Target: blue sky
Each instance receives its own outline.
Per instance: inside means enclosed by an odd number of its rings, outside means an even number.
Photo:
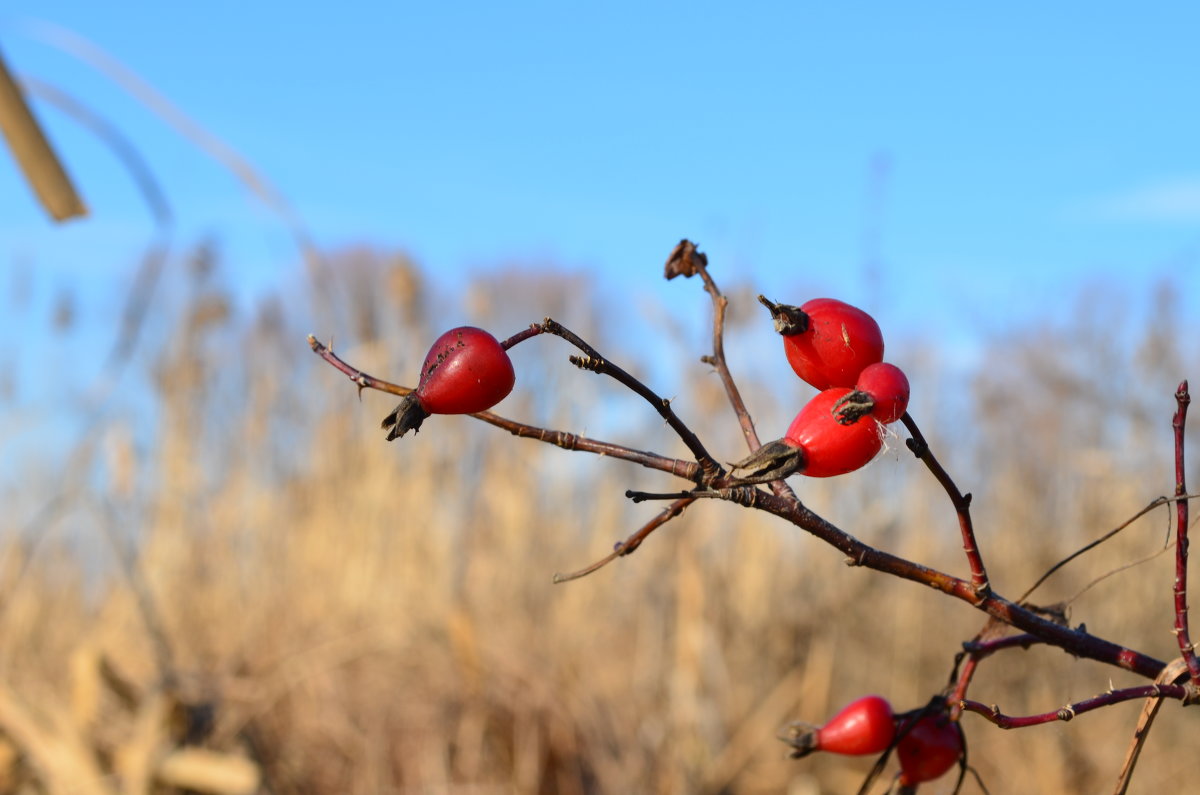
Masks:
[[[12,0],[3,12],[0,41],[11,67],[69,91],[123,129],[159,175],[175,208],[181,240],[219,233],[240,286],[249,294],[295,278],[297,256],[285,230],[229,174],[94,69],[47,43],[30,20],[44,20],[83,35],[132,68],[207,129],[249,159],[289,198],[323,246],[368,242],[404,248],[449,282],[514,260],[596,271],[608,287],[678,301],[657,270],[669,249],[683,235],[700,242],[726,284],[742,280],[782,300],[830,294],[873,307],[883,323],[956,340],[1036,318],[1082,284],[1105,280],[1138,297],[1166,274],[1200,272],[1200,48],[1200,5],[1180,2],[1138,7],[1115,3],[740,3],[358,3],[334,10],[328,3],[127,3],[119,14],[107,3]],[[64,230],[49,224],[23,188],[9,158],[0,156],[0,252],[10,261],[36,262],[41,283],[101,290],[126,278],[151,229],[145,208],[110,152],[51,107],[38,108],[94,213]]]

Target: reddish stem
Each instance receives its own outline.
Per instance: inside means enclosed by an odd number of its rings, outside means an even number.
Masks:
[[[970,567],[972,585],[978,598],[982,599],[990,593],[990,587],[985,567],[974,535],[973,524],[969,510],[972,495],[962,493],[952,479],[933,454],[925,438],[910,415],[906,412],[901,418],[912,437],[906,443],[909,448],[927,467],[943,487],[950,499],[958,517],[964,550]]]
[[[961,709],[979,714],[1002,729],[1020,728],[1059,721],[1068,721],[1079,714],[1125,701],[1148,698],[1169,698],[1185,701],[1191,694],[1187,685],[1152,684],[1112,691],[1064,707],[1054,711],[1035,715],[1018,717],[1008,716],[1001,713],[996,705],[987,705],[974,701],[965,700],[958,703]]]
[[[1174,631],[1192,683],[1200,686],[1200,662],[1197,658],[1194,644],[1190,641],[1187,598],[1187,583],[1189,500],[1179,499],[1187,494],[1185,482],[1185,438],[1184,434],[1187,410],[1190,403],[1189,383],[1185,380],[1180,383],[1175,395],[1177,406],[1172,423],[1174,433],[1176,481],[1175,491],[1176,501],[1176,574],[1174,584],[1175,624]]]
[[[957,658],[961,660],[962,655],[967,655],[967,662],[958,674],[953,691],[948,700],[952,706],[950,710],[950,720],[958,720],[967,691],[980,662],[985,658],[999,651],[1012,648],[1028,649],[1032,645],[1043,642],[1028,632],[999,638],[980,640],[980,635],[973,641],[963,643],[964,650]],[[1002,626],[990,619],[984,633],[990,628]]]
[[[1001,650],[1013,648],[1027,649],[1031,646],[1041,642],[1038,638],[1029,634],[1018,634],[986,641],[972,642],[963,644],[966,651],[974,657],[981,659]]]

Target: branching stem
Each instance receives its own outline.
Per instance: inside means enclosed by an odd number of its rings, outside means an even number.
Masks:
[[[1187,380],[1180,383],[1175,395],[1177,408],[1172,421],[1174,436],[1176,482],[1175,488],[1176,502],[1176,572],[1174,583],[1175,626],[1174,631],[1192,683],[1200,686],[1200,662],[1197,658],[1194,645],[1190,639],[1188,618],[1187,585],[1189,501],[1181,498],[1187,493],[1185,481],[1185,441],[1184,434],[1187,410],[1191,400]]]
[[[1004,729],[1020,728],[1059,721],[1069,721],[1079,714],[1126,701],[1147,698],[1169,698],[1183,701],[1188,699],[1191,693],[1190,688],[1184,685],[1154,684],[1115,690],[1042,714],[1018,717],[1002,714],[996,705],[986,705],[975,701],[963,700],[959,705],[962,710],[980,714],[990,722]]]

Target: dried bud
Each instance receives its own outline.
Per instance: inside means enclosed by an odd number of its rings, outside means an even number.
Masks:
[[[690,277],[695,275],[699,267],[707,267],[707,256],[697,250],[695,244],[687,239],[682,239],[675,247],[669,256],[665,266],[665,278],[669,280],[680,275]]]

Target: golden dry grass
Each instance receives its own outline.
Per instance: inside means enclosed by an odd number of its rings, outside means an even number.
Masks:
[[[666,320],[710,311],[697,285],[679,285],[679,307],[663,314],[664,344],[676,358],[662,367],[622,343],[607,319],[637,307],[594,307],[585,278],[513,270],[452,299],[437,296],[408,261],[358,250],[338,257],[314,291],[298,286],[245,315],[233,310],[217,281],[199,276],[164,299],[149,321],[159,340],[135,359],[130,380],[146,379],[153,399],[119,394],[91,425],[64,472],[32,460],[9,485],[0,578],[0,792],[76,793],[174,791],[306,793],[837,793],[854,792],[871,761],[816,757],[789,761],[775,735],[791,719],[818,722],[858,694],[878,691],[902,709],[917,707],[944,685],[955,650],[983,624],[971,608],[914,585],[843,565],[837,553],[787,525],[726,504],[697,504],[628,557],[581,581],[553,586],[550,575],[596,559],[657,509],[625,502],[624,488],[677,488],[660,474],[515,438],[465,418],[433,418],[418,436],[387,444],[377,426],[391,399],[364,394],[306,351],[303,333],[335,334],[344,358],[380,376],[411,373],[446,315],[510,333],[546,314],[559,319],[669,395],[722,459],[739,457],[738,434],[716,381],[695,361],[708,343]],[[912,412],[963,489],[973,491],[981,544],[999,591],[1014,597],[1053,561],[1170,489],[1170,393],[1198,363],[1159,333],[1132,347],[1083,315],[999,344],[971,390],[950,395],[935,352],[893,342],[890,357],[908,366],[917,393]],[[896,439],[892,451],[863,472],[829,481],[796,480],[804,502],[866,541],[961,574],[964,570],[949,502]],[[1140,706],[1132,703],[1047,726],[1006,733],[965,715],[973,762],[993,793],[1094,793],[1110,789]],[[517,348],[518,390],[499,409],[508,416],[679,454],[657,417],[616,387],[569,368],[561,341],[546,339]],[[1038,648],[996,656],[982,666],[971,696],[1017,714],[1044,711],[1137,680],[1111,669]],[[1171,657],[1170,554],[1096,585],[1072,605],[1072,621],[1157,655]],[[1197,715],[1168,703],[1147,746],[1133,792],[1176,791],[1200,774]],[[1162,548],[1167,521],[1160,511],[1055,579],[1037,595],[1043,603],[1068,598],[1100,574]],[[790,416],[792,395],[732,362],[767,439]],[[132,578],[117,562],[120,548],[136,549]],[[147,607],[130,585],[144,577]],[[155,648],[155,622],[168,648]]]

